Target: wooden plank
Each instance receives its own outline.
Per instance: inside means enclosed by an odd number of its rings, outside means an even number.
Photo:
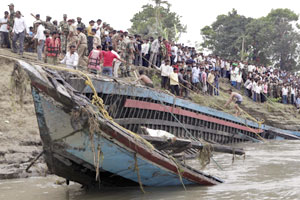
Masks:
[[[169,106],[164,106],[160,104],[153,103],[128,99],[127,99],[124,106],[126,107],[137,108],[146,109],[164,112],[168,112],[172,110],[174,114],[188,116],[194,118],[200,119],[211,123],[215,123],[223,125],[242,130],[246,130],[246,131],[258,133],[263,132],[262,130],[251,128],[237,124],[223,120],[208,116],[189,111],[181,109],[182,108],[176,108]]]
[[[195,151],[192,149],[202,149],[204,145],[197,141],[195,141],[184,139],[176,138],[176,140],[167,139],[159,137],[154,137],[146,135],[143,135],[143,138],[154,144],[158,145],[157,149],[162,150],[173,149],[173,154],[176,154],[186,150],[188,150]],[[224,153],[227,153],[240,155],[244,155],[245,153],[243,149],[231,147],[223,145],[215,144],[210,144],[211,146],[212,151]]]
[[[163,124],[167,127],[175,127],[180,128],[182,127],[179,123],[175,122],[166,121],[162,120],[150,119],[130,118],[125,118],[123,119],[115,119],[114,121],[123,126],[127,125],[128,124],[139,124],[152,125]],[[186,124],[183,125],[188,129],[196,130],[209,133],[212,134],[212,133],[222,135],[229,137],[233,137],[244,140],[244,141],[248,141],[250,140],[237,134],[232,134],[227,132],[209,129],[205,127],[197,126]],[[164,129],[165,131],[170,132],[169,129]],[[183,135],[186,134],[184,130],[183,131]]]

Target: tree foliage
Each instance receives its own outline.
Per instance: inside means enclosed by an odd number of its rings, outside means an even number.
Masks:
[[[153,0],[154,5],[150,4],[145,4],[147,5],[142,6],[142,11],[135,14],[131,20],[132,25],[129,31],[134,34],[139,34],[146,37],[151,36],[156,37],[160,35],[167,39],[172,40],[178,40],[181,33],[186,32],[186,27],[181,23],[180,18],[175,12],[170,11],[171,4],[166,1],[157,0]]]
[[[298,44],[300,40],[299,34],[294,27],[300,26],[296,23],[298,20],[298,15],[288,9],[278,9],[272,10],[267,16],[255,19],[249,18],[238,14],[234,9],[226,15],[219,15],[214,23],[210,26],[206,26],[200,30],[204,41],[201,46],[210,49],[214,53],[229,59],[240,59],[242,54],[246,55],[246,59],[251,62],[264,65],[273,64],[283,69],[291,70],[298,66],[299,54],[299,46]],[[242,44],[244,44],[244,52],[242,52]]]

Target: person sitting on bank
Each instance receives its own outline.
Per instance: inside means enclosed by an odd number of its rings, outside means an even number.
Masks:
[[[226,108],[235,98],[235,104],[234,106],[236,110],[236,116],[239,116],[241,112],[239,106],[242,103],[243,99],[242,95],[236,92],[233,92],[232,89],[229,89],[228,91],[230,95],[230,98],[229,99],[224,106]]]
[[[139,70],[139,75],[140,75],[136,81],[134,82],[137,82],[141,80],[145,85],[149,87],[154,88],[154,86],[152,80],[146,75],[145,75],[143,70]]]

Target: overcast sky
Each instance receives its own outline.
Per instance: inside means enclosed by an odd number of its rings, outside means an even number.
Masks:
[[[8,9],[8,3],[15,3],[15,10],[20,10],[25,17],[29,25],[33,20],[29,13],[40,14],[41,18],[45,20],[45,16],[50,15],[53,21],[55,19],[61,22],[63,13],[67,13],[69,18],[75,18],[79,16],[83,18],[83,22],[87,23],[91,19],[95,20],[99,18],[108,23],[118,30],[127,30],[131,25],[130,19],[132,18],[134,14],[142,10],[141,6],[152,1],[148,0],[108,0],[88,1],[64,0],[51,0],[47,1],[41,0],[0,0],[1,13]],[[186,42],[189,40],[193,42],[201,40],[200,31],[201,28],[214,22],[217,16],[221,14],[226,14],[234,8],[239,12],[237,13],[250,17],[256,18],[267,15],[272,9],[281,8],[289,8],[299,15],[300,11],[300,1],[294,0],[274,0],[270,1],[264,0],[247,0],[249,1],[239,0],[168,0],[172,5],[171,10],[182,16],[181,21],[187,25],[187,33],[181,36],[181,42]]]

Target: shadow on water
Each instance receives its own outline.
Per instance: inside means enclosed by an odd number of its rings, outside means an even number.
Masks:
[[[139,199],[146,200],[154,199],[158,200],[191,199],[207,199],[212,200],[227,199],[234,200],[247,199],[251,200],[272,199],[276,200],[281,199],[289,200],[300,199],[300,172],[299,168],[300,164],[300,141],[274,141],[262,144],[240,144],[246,148],[247,155],[245,160],[241,157],[236,158],[232,165],[232,155],[220,154],[213,155],[215,159],[224,170],[219,170],[214,163],[210,164],[204,172],[220,177],[225,183],[215,186],[206,187],[192,186],[187,186],[187,191],[184,191],[183,187],[165,187],[161,188],[149,187],[145,187],[146,194],[142,193],[139,187],[129,188],[106,188],[99,191],[86,191],[81,188],[79,184],[73,183],[70,186],[54,184],[59,177],[53,176],[14,180],[0,181],[0,199],[11,200],[19,199],[26,200],[51,200],[55,199],[64,200],[104,200],[108,199],[129,200],[135,200]],[[194,168],[200,168],[197,159],[189,162]]]

